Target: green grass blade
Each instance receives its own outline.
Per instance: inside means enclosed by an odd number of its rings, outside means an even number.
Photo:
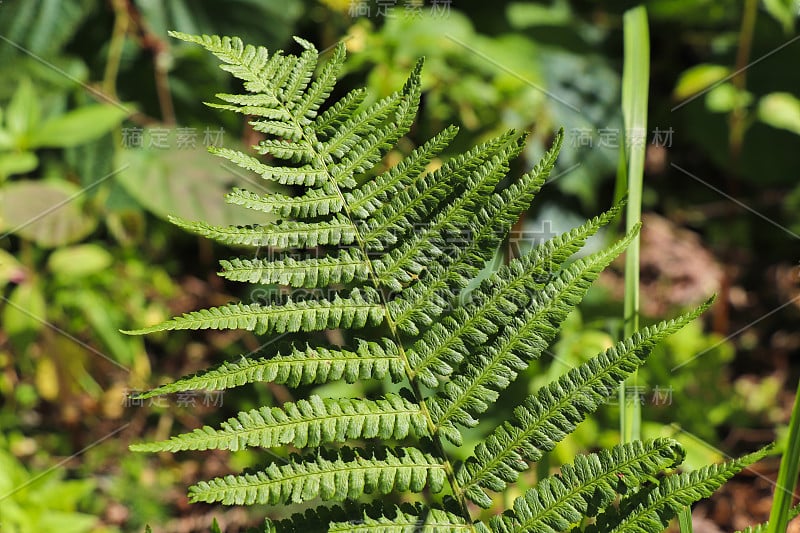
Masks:
[[[625,132],[625,142],[621,149],[625,151],[625,165],[628,196],[626,226],[629,230],[640,222],[645,150],[649,80],[649,60],[650,50],[647,12],[643,5],[624,12],[624,54],[622,104]],[[637,235],[627,250],[625,269],[625,296],[624,300],[625,336],[629,336],[638,329],[639,301],[639,260],[640,240]],[[636,397],[629,406],[625,392],[626,384],[620,385],[620,426],[622,443],[640,439],[641,420],[640,403]],[[636,374],[629,379],[630,384],[635,387],[637,383]]]
[[[797,478],[800,473],[800,384],[799,382],[791,417],[789,437],[787,445],[782,457],[778,478],[769,519],[769,526],[768,533],[781,533],[786,531]]]

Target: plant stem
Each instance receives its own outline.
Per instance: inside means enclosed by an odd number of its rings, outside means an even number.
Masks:
[[[758,11],[758,0],[746,0],[744,4],[744,10],[735,67],[736,74],[731,81],[738,93],[744,92],[746,86],[747,64],[749,60],[752,47],[753,34]],[[736,163],[740,154],[746,127],[746,110],[740,99],[736,98],[734,107],[729,118],[729,142],[732,160]]]
[[[800,382],[798,387],[790,421],[790,428],[787,446],[783,453],[769,519],[768,533],[782,533],[786,531],[789,511],[792,505],[795,487],[800,470]]]
[[[342,204],[345,213],[352,226],[357,244],[364,258],[373,285],[380,296],[385,312],[385,318],[393,339],[397,346],[404,364],[405,374],[415,400],[420,407],[426,421],[434,449],[442,462],[442,466],[446,474],[453,496],[458,503],[465,522],[471,524],[472,520],[464,491],[455,476],[455,468],[446,453],[441,437],[438,432],[435,422],[428,408],[413,369],[410,364],[400,335],[390,311],[387,299],[380,287],[373,265],[369,258],[365,242],[354,220],[348,204],[337,182],[326,166],[329,179]],[[304,133],[303,136],[310,146],[314,146],[316,142],[316,135]],[[298,127],[303,129],[298,123]]]
[[[624,12],[624,59],[622,89],[622,107],[625,131],[625,145],[619,148],[625,151],[625,167],[618,176],[622,176],[628,192],[628,202],[626,208],[626,233],[641,221],[642,188],[645,152],[649,79],[649,36],[647,12],[643,5]],[[624,335],[628,337],[638,330],[640,299],[639,290],[639,277],[640,237],[636,235],[627,250],[625,268]],[[620,429],[622,443],[640,439],[641,408],[638,396],[637,376],[635,372],[628,381],[620,384]],[[626,391],[626,382],[635,387],[634,401],[628,406]]]

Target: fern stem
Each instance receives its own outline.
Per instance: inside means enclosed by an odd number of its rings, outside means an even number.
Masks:
[[[378,282],[378,277],[370,260],[365,241],[354,221],[354,217],[337,181],[326,166],[324,170],[335,192],[343,206],[344,214],[352,226],[356,242],[363,256],[369,272],[369,277],[373,285],[380,296],[385,311],[384,315],[392,337],[399,349],[400,356],[403,362],[405,373],[415,400],[420,407],[426,421],[435,451],[441,461],[453,494],[458,502],[463,517],[469,525],[472,521],[464,491],[460,486],[455,475],[455,469],[446,453],[435,423],[426,403],[413,369],[410,364],[401,338],[397,327],[388,305],[388,301]],[[316,156],[320,156],[315,147],[317,140],[315,135],[310,139],[307,131],[296,122],[295,123],[303,132],[302,136]]]
[[[381,297],[382,303],[385,309],[385,318],[393,339],[398,347],[400,355],[404,365],[406,376],[415,400],[419,405],[425,418],[436,453],[442,461],[445,472],[453,494],[457,500],[464,518],[470,525],[472,521],[465,494],[455,476],[455,470],[446,453],[440,436],[437,431],[436,425],[424,399],[413,369],[410,364],[396,324],[391,314],[390,308],[384,294],[380,289],[376,273],[369,258],[365,242],[356,225],[341,190],[332,176],[331,181],[344,206],[345,214],[352,224],[356,240],[368,267],[370,279]]]

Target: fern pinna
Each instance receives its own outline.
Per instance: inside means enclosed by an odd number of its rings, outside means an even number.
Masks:
[[[633,233],[603,251],[569,262],[588,238],[619,214],[620,206],[540,245],[476,283],[472,283],[547,179],[556,161],[563,133],[532,171],[508,178],[509,162],[522,151],[524,136],[511,130],[433,168],[432,164],[457,134],[450,126],[387,169],[383,157],[410,129],[420,102],[420,61],[400,91],[367,106],[364,90],[355,90],[324,108],[344,61],[345,47],[340,43],[315,78],[319,52],[307,40],[295,39],[303,49],[299,57],[244,44],[238,39],[172,33],[174,37],[201,45],[223,61],[222,68],[243,81],[247,94],[217,94],[221,102],[210,106],[249,115],[254,129],[266,135],[255,149],[269,161],[222,147],[213,152],[264,179],[301,188],[300,195],[258,194],[236,188],[227,201],[284,219],[259,225],[225,227],[174,219],[184,229],[235,247],[269,247],[270,258],[222,260],[220,276],[230,280],[318,290],[316,298],[265,303],[237,303],[190,313],[134,333],[184,329],[242,329],[269,336],[293,331],[309,335],[282,351],[246,356],[145,393],[143,397],[200,389],[218,390],[266,381],[293,387],[334,381],[387,380],[403,383],[401,391],[374,398],[308,398],[244,412],[215,428],[206,427],[159,442],[132,445],[132,450],[155,451],[294,447],[298,453],[256,471],[200,482],[189,489],[191,500],[229,504],[298,504],[314,500],[345,502],[266,524],[267,530],[423,532],[468,531],[661,531],[675,511],[702,498],[763,453],[688,473],[676,473],[684,454],[677,442],[666,438],[626,444],[580,457],[517,498],[509,510],[482,522],[476,509],[499,505],[495,498],[610,396],[619,382],[641,365],[655,344],[700,314],[707,306],[638,332],[521,401],[505,422],[493,428],[465,461],[453,462],[446,444],[462,446],[462,429],[476,426],[491,404],[550,345],[563,319],[578,303],[605,266],[623,252]],[[349,348],[324,344],[312,333],[338,328],[352,335]],[[364,494],[424,493],[399,506],[364,501]]]

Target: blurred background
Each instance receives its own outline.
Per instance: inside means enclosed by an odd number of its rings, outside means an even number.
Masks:
[[[560,126],[566,130],[565,146],[552,177],[497,257],[501,262],[611,206],[620,144],[625,142],[620,111],[623,11],[635,3],[619,1],[488,2],[467,0],[5,0],[0,3],[0,493],[0,531],[18,533],[133,532],[152,524],[154,532],[206,531],[213,515],[228,532],[259,524],[258,512],[188,504],[184,489],[193,482],[271,460],[258,451],[149,456],[126,451],[133,440],[158,439],[205,424],[214,425],[241,410],[291,399],[284,387],[262,385],[225,392],[132,401],[128,395],[255,349],[261,342],[245,332],[177,332],[139,338],[119,333],[206,306],[257,298],[260,288],[229,284],[215,276],[219,261],[234,252],[180,231],[165,221],[167,214],[217,223],[255,223],[252,212],[223,203],[231,185],[264,187],[206,152],[208,146],[246,147],[259,139],[241,117],[203,106],[216,93],[238,89],[210,54],[168,38],[167,30],[238,36],[250,43],[298,52],[291,35],[303,36],[324,51],[343,39],[350,57],[336,94],[366,84],[373,100],[400,88],[417,57],[426,56],[422,111],[404,147],[419,145],[451,122],[462,128],[448,156],[509,128],[530,131],[527,148],[513,172],[522,172],[533,166]],[[674,435],[689,449],[689,467],[736,455],[783,436],[800,370],[800,270],[800,36],[795,32],[800,4],[793,0],[653,0],[648,2],[652,47],[642,260],[644,323],[671,316],[717,293],[714,310],[667,341],[651,358],[639,377],[645,436]],[[622,286],[621,263],[606,273],[578,311],[571,315],[550,356],[537,362],[509,396],[533,390],[610,345],[620,335]],[[694,510],[711,531],[730,531],[766,519],[778,461],[765,461]],[[617,443],[617,406],[610,405],[584,424],[537,468],[556,468],[575,453]],[[322,394],[355,394],[328,385]],[[589,247],[614,239],[614,228]],[[518,489],[536,481],[535,470]],[[500,401],[496,419],[509,408]]]

